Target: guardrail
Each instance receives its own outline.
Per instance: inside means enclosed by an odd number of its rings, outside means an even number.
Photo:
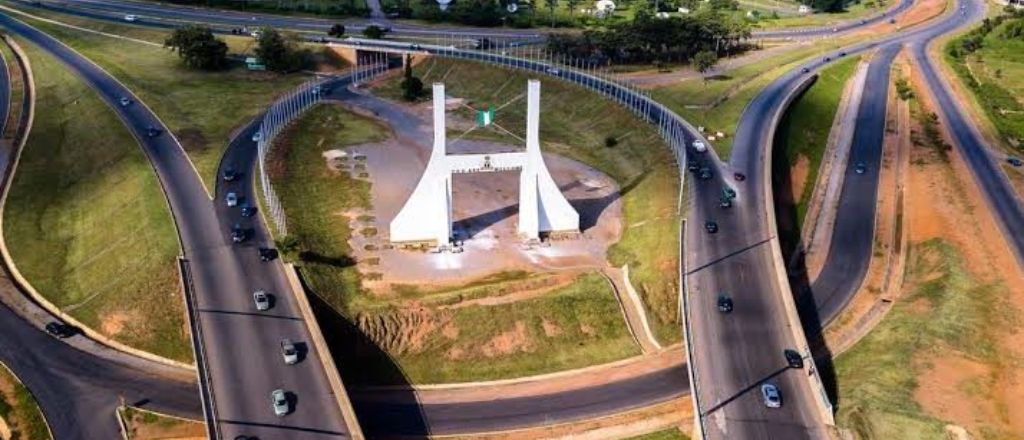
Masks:
[[[178,257],[178,266],[181,276],[186,308],[186,314],[190,325],[193,350],[196,361],[197,374],[200,387],[200,394],[207,431],[207,435],[210,440],[220,440],[221,434],[217,414],[212,379],[207,369],[207,360],[197,301],[195,297],[191,271],[188,260],[182,257]]]
[[[694,407],[694,432],[691,437],[702,440],[706,440],[706,430],[704,426],[704,420],[701,414],[700,394],[695,365],[693,361],[695,357],[692,341],[692,327],[689,320],[684,318],[688,316],[689,306],[688,297],[689,291],[687,277],[687,269],[685,247],[685,239],[687,228],[687,223],[684,218],[680,223],[680,237],[679,252],[680,264],[679,279],[680,290],[679,309],[684,321],[683,333],[686,350],[688,376],[691,387],[691,397]]]

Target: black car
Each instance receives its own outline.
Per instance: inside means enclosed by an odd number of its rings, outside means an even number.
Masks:
[[[256,208],[247,204],[245,204],[240,208],[240,212],[243,217],[250,217],[254,215],[256,211]]]
[[[693,172],[697,172],[700,168],[700,164],[695,161],[690,161],[687,167],[688,171]]]
[[[811,70],[807,67],[803,67],[805,68],[802,68],[802,72],[805,73],[809,73],[810,71]]]
[[[710,168],[706,167],[702,167],[699,172],[699,176],[701,180],[708,180],[712,178],[713,174]]]
[[[831,61],[831,57],[825,57],[824,59],[824,63],[825,61],[826,63]]]
[[[245,231],[240,224],[235,224],[232,228],[230,233],[233,243],[240,243],[244,241],[246,237]]]
[[[727,197],[723,195],[720,199],[720,207],[724,208],[728,208],[732,206],[732,198]]]
[[[731,298],[725,295],[719,295],[717,302],[717,307],[719,312],[724,313],[730,313],[733,309],[733,302]]]
[[[839,53],[839,57],[843,57],[847,55],[848,54],[844,51]]]
[[[274,249],[264,247],[259,247],[258,252],[261,261],[266,262],[273,260],[277,255],[277,251]]]
[[[863,162],[857,162],[855,166],[855,172],[858,174],[865,174],[867,165]]]
[[[64,339],[73,336],[79,332],[77,328],[71,325],[55,321],[53,321],[45,325],[45,330],[50,334],[58,338]]]
[[[736,193],[735,190],[729,187],[724,187],[722,191],[722,195],[727,198],[732,199],[736,197]]]
[[[1016,157],[1007,157],[1007,162],[1011,165],[1015,167],[1021,167],[1024,162],[1020,159]]]
[[[224,169],[222,174],[223,180],[228,182],[235,181],[239,177],[239,173],[232,167],[228,167]]]
[[[151,138],[155,137],[161,134],[161,130],[153,126],[149,126],[148,128],[147,126],[147,136]]]
[[[746,178],[745,174],[739,172],[735,172],[733,175],[734,179],[741,182],[745,180]]]
[[[704,226],[707,232],[712,234],[717,232],[718,230],[718,226],[716,222],[712,221],[707,221]]]
[[[784,355],[788,365],[791,368],[802,369],[804,364],[802,356],[796,351],[791,349],[784,350]]]

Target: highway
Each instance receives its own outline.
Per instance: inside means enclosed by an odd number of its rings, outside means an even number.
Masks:
[[[192,277],[194,292],[198,299],[199,321],[207,350],[217,419],[215,426],[223,436],[253,435],[265,438],[313,439],[346,437],[347,429],[335,402],[315,350],[308,343],[304,361],[294,366],[285,365],[281,357],[279,342],[284,337],[303,343],[310,340],[306,326],[299,316],[280,264],[260,262],[252,242],[239,246],[231,244],[227,226],[239,221],[237,211],[224,209],[222,200],[210,200],[181,146],[156,116],[136,98],[131,106],[122,107],[116,103],[123,96],[134,97],[129,90],[93,64],[50,37],[5,15],[0,15],[0,23],[11,32],[33,43],[60,60],[100,94],[116,111],[137,138],[156,171],[170,206]],[[273,415],[269,392],[278,388],[289,390],[293,413],[283,418]],[[274,295],[275,305],[269,312],[256,313],[251,295],[255,289],[264,289]],[[160,127],[164,132],[156,137],[147,137],[147,127]]]
[[[722,351],[732,353],[734,358],[744,358],[734,363],[726,362],[719,364],[713,364],[726,379],[722,387],[726,392],[720,393],[725,399],[703,399],[714,404],[725,403],[710,414],[709,421],[714,425],[724,419],[721,426],[727,426],[729,438],[740,433],[751,432],[751,438],[812,438],[815,434],[814,416],[808,411],[790,404],[791,400],[787,399],[783,410],[768,414],[759,401],[756,390],[741,393],[746,387],[728,389],[730,384],[743,383],[748,385],[754,380],[772,376],[783,389],[784,398],[795,395],[805,396],[806,390],[798,394],[789,391],[802,387],[803,380],[797,381],[795,375],[800,374],[797,370],[785,370],[781,350],[789,342],[785,330],[775,333],[758,328],[736,324],[737,321],[757,321],[762,318],[779,316],[779,304],[772,299],[776,295],[764,294],[764,290],[776,290],[781,287],[752,282],[756,279],[772,278],[771,268],[763,263],[768,252],[760,248],[767,247],[763,241],[772,235],[762,226],[750,229],[745,240],[735,234],[730,238],[723,238],[747,224],[762,221],[763,217],[756,207],[762,206],[756,195],[759,191],[752,191],[760,182],[760,172],[749,170],[759,168],[759,160],[764,160],[763,153],[756,149],[764,144],[756,141],[740,142],[743,123],[738,131],[736,145],[747,145],[751,151],[745,158],[739,147],[734,153],[730,168],[748,171],[748,178],[745,184],[734,184],[740,192],[740,205],[719,221],[722,230],[715,238],[703,233],[701,222],[695,220],[690,226],[687,242],[695,244],[695,249],[710,250],[702,255],[702,259],[689,266],[695,270],[691,279],[693,291],[700,292],[695,300],[696,308],[703,311],[701,319],[706,320],[698,329],[708,327],[712,336],[724,338],[726,342]],[[431,418],[429,409],[423,410],[428,414],[426,419],[434,421],[431,425],[435,432],[473,432],[472,429],[501,425],[506,426],[523,426],[530,419],[541,420],[534,414],[513,412],[521,421],[512,423],[505,422],[502,413],[508,411],[495,411],[499,406],[494,406],[490,409],[480,409],[470,412],[465,412],[454,407],[450,408],[437,408]],[[226,230],[225,226],[236,220],[232,218],[231,213],[224,209],[218,197],[214,214],[212,220],[217,226],[211,229],[219,234],[220,244],[214,246],[204,245],[190,250],[186,244],[186,256],[194,264],[205,259],[228,262],[223,270],[249,273],[247,269],[261,267],[258,261],[246,261],[246,255],[234,256],[230,244],[224,243]],[[691,218],[700,219],[702,214],[706,216],[721,216],[717,203],[717,198],[724,180],[720,180],[724,172],[718,172],[714,181],[693,185],[698,200],[693,208]],[[732,294],[736,300],[737,308],[729,318],[732,322],[723,324],[710,322],[718,320],[712,299],[716,291],[737,292]],[[204,308],[211,309],[204,313],[203,321],[230,321],[219,316],[215,318],[207,318],[208,315],[221,315],[225,313],[211,313],[214,306],[222,305],[233,310],[251,309],[251,301],[245,294],[226,299],[219,299],[204,304]],[[792,86],[801,75],[794,73],[782,78],[786,81],[778,87],[769,87],[758,99],[764,107],[757,107],[764,111],[760,115],[770,114],[771,102],[779,100],[785,93],[787,85]],[[600,90],[606,87],[598,79],[590,79],[583,75],[572,73],[565,73],[555,75],[574,82],[580,83],[596,90]],[[679,394],[686,391],[663,386],[642,396],[649,400]],[[612,402],[628,392],[628,388],[607,388],[601,391],[595,391],[594,397],[604,395]],[[595,411],[590,404],[578,405],[573,409],[580,414],[599,413],[615,405],[604,402],[602,410]],[[237,280],[232,283],[218,285],[217,279],[204,279],[200,284],[232,287],[226,290],[245,290],[237,288],[246,282]],[[255,397],[257,410],[269,415],[269,401],[261,393]],[[243,343],[234,345],[241,356],[252,351],[239,348],[246,341],[254,341],[246,335],[229,335],[224,341],[234,341],[233,337],[238,336]],[[758,346],[748,352],[741,350],[746,340],[768,342],[764,344],[752,344]],[[543,71],[548,67],[540,63],[528,62],[525,67],[537,71]],[[765,121],[748,133],[746,139],[756,139],[755,133],[764,129]],[[465,55],[465,57],[492,58],[497,56],[484,54]],[[278,281],[271,270],[267,285],[271,285]],[[786,417],[786,423],[774,423],[772,417]],[[234,326],[223,323],[210,326],[234,328]],[[560,397],[564,403],[575,397],[570,395]],[[157,154],[151,146],[147,146],[147,154]],[[146,125],[134,125],[137,134]],[[749,368],[752,364],[762,365],[761,359],[766,360],[760,368]],[[533,405],[524,401],[520,407],[527,408]],[[255,260],[255,252],[250,248],[249,256]],[[208,205],[202,209],[209,210],[209,199],[202,195]],[[220,398],[219,389],[224,387],[214,380]],[[4,16],[1,21],[6,24],[12,20]],[[584,399],[579,402],[598,402],[598,400]],[[119,95],[107,95],[111,102]],[[367,421],[369,426],[375,423],[371,416]],[[157,141],[166,140],[168,136],[162,135]],[[560,420],[556,414],[555,419],[542,419],[547,421]],[[721,365],[729,365],[735,368],[720,368]],[[362,414],[361,405],[357,401],[357,408]],[[223,188],[218,186],[218,194],[222,194]],[[708,371],[698,364],[699,371]],[[467,422],[466,419],[478,420],[478,422]],[[267,425],[258,428],[271,429]],[[217,243],[216,238],[208,243]],[[705,277],[709,280],[705,282],[700,277]],[[814,63],[814,67],[818,67],[821,63]],[[255,278],[267,274],[259,273]],[[397,411],[405,411],[398,406]],[[371,414],[379,414],[374,409]],[[568,414],[565,419],[573,419]],[[718,275],[705,275],[713,272]],[[292,431],[307,434],[305,431]],[[171,149],[177,149],[172,143]],[[187,172],[180,168],[178,172]],[[256,236],[256,241],[263,237]],[[702,393],[709,392],[702,388]],[[755,288],[747,290],[750,285]],[[221,419],[226,418],[222,412]],[[188,190],[194,193],[195,188]],[[774,427],[779,424],[785,427]],[[745,115],[744,122],[749,119]],[[161,182],[165,178],[161,174]],[[728,400],[737,395],[736,399]],[[403,431],[399,426],[396,430]],[[860,50],[870,48],[866,46]],[[766,289],[762,286],[771,286]],[[975,15],[973,10],[971,16]]]
[[[804,372],[785,368],[782,349],[795,348],[783,330],[788,324],[782,312],[781,296],[791,293],[779,287],[772,272],[772,255],[766,249],[777,231],[770,230],[765,198],[772,193],[764,174],[770,163],[775,116],[784,109],[785,100],[807,81],[803,68],[817,69],[831,62],[823,59],[801,66],[770,84],[748,105],[737,128],[731,160],[720,174],[745,173],[746,181],[729,183],[737,188],[740,202],[731,210],[722,210],[714,202],[721,192],[722,177],[694,185],[695,203],[686,247],[702,249],[700,255],[694,255],[690,280],[693,308],[694,336],[702,347],[694,363],[705,428],[709,438],[825,438],[812,427],[818,390],[810,389],[808,382],[793,376]],[[840,203],[846,218],[837,227],[836,235],[850,233],[832,246],[842,257],[831,256],[816,285],[839,284],[845,288],[814,291],[815,307],[803,308],[801,318],[808,332],[816,332],[839,312],[855,291],[869,260],[874,220],[874,200],[884,124],[886,87],[867,88],[858,116],[857,135],[846,172],[851,176],[857,161],[865,161],[873,171],[866,175],[848,177]],[[978,20],[983,13],[978,3],[965,1],[963,12],[955,12],[942,19],[884,39],[843,49],[849,55],[879,47],[869,74],[870,84],[886,84],[890,62],[901,44],[927,41]],[[783,411],[765,408],[756,386],[766,380],[778,384],[783,394]],[[736,311],[726,317],[716,311],[715,296],[724,293],[734,298]],[[716,234],[707,234],[700,226],[705,219],[717,221],[721,230]],[[825,55],[832,61],[841,57],[840,51]]]

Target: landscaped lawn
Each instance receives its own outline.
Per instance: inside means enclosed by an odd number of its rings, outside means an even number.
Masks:
[[[540,137],[545,152],[559,154],[587,164],[614,178],[621,188],[625,228],[622,239],[608,250],[608,259],[616,267],[629,263],[632,283],[641,295],[655,334],[663,344],[680,341],[680,324],[677,317],[678,215],[679,178],[672,154],[652,126],[639,120],[623,108],[595,93],[562,81],[540,77],[542,118]],[[526,102],[521,96],[525,93],[527,79],[538,76],[476,63],[432,58],[413,69],[426,85],[440,80],[446,84],[446,93],[454,97],[465,98],[470,105],[480,108],[492,106],[503,108],[497,112],[495,123],[522,137],[525,132]],[[383,96],[397,98],[400,94],[396,79],[376,90]],[[616,144],[610,147],[605,143],[608,138],[615,138]],[[516,141],[506,136],[505,141]]]
[[[4,212],[4,235],[16,266],[35,288],[58,307],[94,329],[128,345],[187,363],[192,359],[175,260],[179,252],[174,225],[153,169],[130,132],[95,92],[52,57],[27,43],[21,42],[31,60],[37,90],[36,117],[13,181]]]
[[[39,28],[72,47],[105,69],[129,88],[166,123],[185,148],[207,186],[211,190],[216,178],[216,168],[233,132],[262,112],[280,94],[293,88],[309,78],[300,74],[282,75],[265,72],[248,72],[242,66],[219,72],[203,72],[185,68],[174,53],[164,48],[87,32],[37,20],[19,17],[28,23]],[[101,24],[109,31],[134,27],[117,25]],[[144,30],[147,35],[153,36],[156,31]]]

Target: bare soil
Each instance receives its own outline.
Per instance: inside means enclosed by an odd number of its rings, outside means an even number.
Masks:
[[[962,253],[966,270],[979,282],[1003,288],[1009,305],[1018,313],[1024,310],[1024,273],[1018,265],[980,191],[955,147],[950,154],[948,164],[936,158],[934,152],[915,147],[911,156],[912,170],[909,181],[908,214],[910,240],[915,243],[938,237],[951,243]],[[1019,320],[1015,320],[1013,325],[997,336],[1002,353],[1000,365],[973,365],[971,361],[948,355],[940,359],[922,359],[930,367],[921,380],[935,385],[931,387],[921,386],[915,397],[929,413],[951,421],[976,434],[984,427],[994,427],[1024,436],[1024,368],[1018,360],[1024,359],[1024,337]],[[930,96],[922,93],[923,81],[916,68],[911,78],[918,95],[929,109],[935,109]],[[964,385],[949,390],[947,383]],[[946,142],[953,143],[945,132]]]
[[[810,162],[808,157],[804,155],[799,155],[796,162],[791,168],[790,172],[791,186],[791,194],[793,200],[799,200],[807,183],[810,169]]]

